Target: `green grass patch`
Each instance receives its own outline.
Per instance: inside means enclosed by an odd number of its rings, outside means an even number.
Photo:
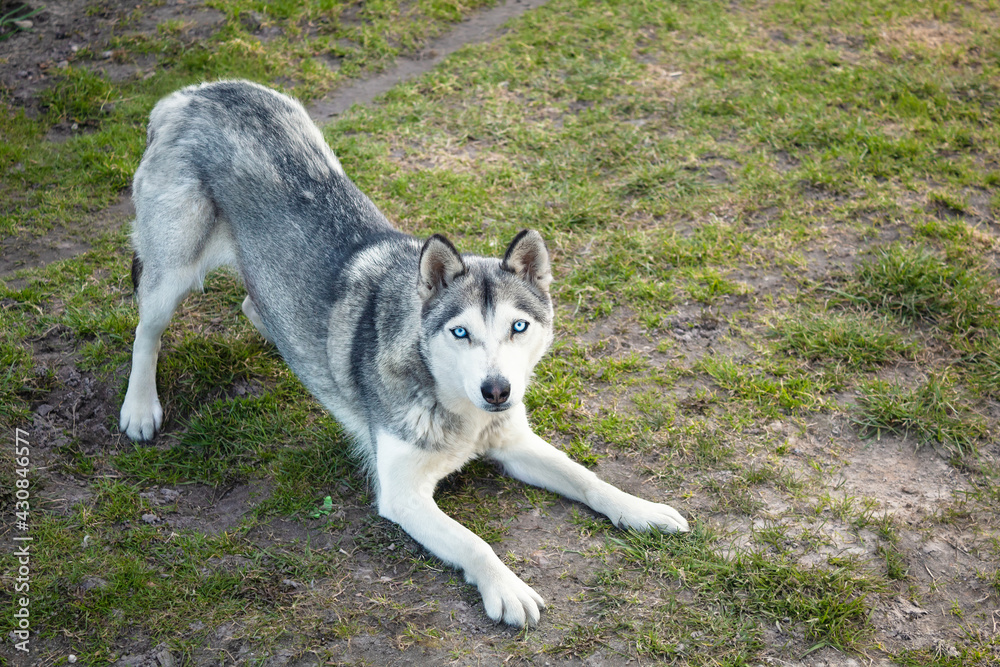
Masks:
[[[891,361],[911,356],[914,351],[914,344],[906,340],[886,318],[865,313],[841,312],[813,313],[806,312],[794,315],[777,323],[772,332],[777,348],[813,362],[833,362],[854,370],[872,369]]]
[[[973,413],[961,400],[961,396],[947,376],[932,375],[918,387],[913,388],[878,380],[864,383],[858,401],[859,410],[853,419],[865,437],[880,437],[883,432],[915,436],[921,442],[935,442],[961,456],[974,453],[980,440],[987,435],[987,429],[981,417]]]
[[[995,301],[997,282],[977,268],[961,266],[943,259],[926,247],[912,247],[896,244],[874,250],[871,257],[862,262],[845,290],[853,301],[891,313],[907,321],[923,320],[936,324],[949,331],[970,335],[1000,328],[1000,309]]]
[[[891,580],[905,580],[909,572],[909,568],[904,555],[900,552],[898,548],[891,544],[882,544],[877,549],[877,554],[883,558],[885,562],[887,578]]]
[[[718,386],[727,391],[735,398],[746,402],[763,415],[773,417],[785,414],[817,409],[824,405],[823,395],[834,386],[829,379],[814,376],[794,367],[771,363],[761,366],[754,364],[739,364],[734,359],[718,356],[709,356],[701,359],[698,365],[699,369],[707,373]]]
[[[314,99],[364,72],[384,69],[400,55],[412,53],[473,10],[490,4],[492,0],[426,0],[415,4],[392,0],[362,3],[358,12],[351,12],[347,3],[318,0],[302,3],[252,3],[245,0],[215,0],[207,4],[223,13],[223,19],[210,37],[195,39],[189,32],[191,25],[180,20],[162,23],[154,34],[137,32],[134,27],[145,10],[138,7],[108,44],[116,61],[124,65],[152,55],[157,63],[146,75],[116,81],[101,72],[102,61],[94,61],[88,48],[72,54],[69,66],[53,74],[51,85],[40,92],[38,101],[45,113],[31,119],[0,94],[0,130],[6,139],[0,153],[0,226],[3,235],[30,236],[70,223],[111,203],[130,182],[144,147],[144,122],[158,98],[184,85],[220,78],[247,78],[286,89],[304,100]],[[45,135],[56,123],[72,125],[71,136],[55,145]],[[11,34],[0,27],[0,39]]]
[[[336,481],[349,477],[353,467],[348,465],[349,445],[336,423],[316,409],[290,409],[280,392],[270,392],[260,396],[219,400],[200,407],[185,423],[178,444],[164,449],[135,445],[116,459],[116,466],[129,474],[157,484],[175,484],[185,481],[198,481],[213,485],[224,485],[271,477],[279,486],[273,492],[283,497],[272,499],[269,506],[288,512],[300,510]]]
[[[718,430],[710,428],[705,424],[694,420],[683,428],[675,430],[670,440],[671,444],[687,461],[700,468],[707,469],[713,469],[729,463],[735,455],[735,450],[727,440],[725,435]]]
[[[700,525],[693,533],[682,537],[632,533],[609,539],[615,550],[623,556],[627,568],[638,568],[645,576],[662,577],[683,584],[686,589],[695,591],[695,607],[719,610],[717,623],[743,628],[743,632],[729,634],[732,643],[753,648],[762,626],[790,622],[801,629],[814,648],[826,645],[845,648],[861,645],[873,631],[869,617],[873,598],[884,588],[880,579],[851,565],[805,568],[787,557],[740,550],[726,556],[719,553],[720,543]],[[678,639],[671,636],[670,624],[657,621],[648,626],[663,645],[676,644]],[[697,641],[691,651],[702,661],[706,656],[698,654],[702,644]],[[716,644],[715,650],[724,655],[728,648]]]
[[[121,635],[134,632],[137,622],[148,624],[152,641],[168,641],[178,658],[200,645],[212,627],[250,612],[261,617],[258,640],[273,641],[287,619],[277,606],[293,600],[282,579],[310,577],[327,570],[337,558],[330,553],[300,552],[292,559],[275,549],[261,548],[230,532],[217,536],[180,534],[143,524],[138,517],[142,510],[136,491],[119,483],[103,485],[92,508],[79,507],[68,517],[38,514],[32,536],[46,547],[33,554],[31,610],[49,626],[73,634],[73,648],[93,664],[109,664],[119,657],[113,646]],[[14,627],[9,617],[1,625],[5,633]]]
[[[968,341],[960,340],[957,347],[964,352],[962,362],[968,373],[968,380],[971,386],[984,395],[996,398],[1000,396],[1000,337],[991,337],[984,339],[976,340],[970,345]]]

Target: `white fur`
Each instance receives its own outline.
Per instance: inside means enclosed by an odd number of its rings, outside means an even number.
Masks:
[[[551,330],[508,303],[500,303],[487,320],[476,307],[468,309],[448,322],[442,331],[432,338],[429,345],[428,361],[440,392],[458,402],[462,399],[483,411],[491,408],[480,393],[483,381],[492,376],[501,376],[510,382],[510,396],[507,403],[507,410],[522,403],[534,367],[543,355],[551,341]],[[529,322],[527,331],[512,335],[512,325],[517,319]],[[459,326],[466,329],[469,337],[460,339],[454,337],[449,330]]]
[[[264,339],[273,344],[273,341],[262,321],[250,296],[248,294],[242,303],[241,310],[254,326]]]

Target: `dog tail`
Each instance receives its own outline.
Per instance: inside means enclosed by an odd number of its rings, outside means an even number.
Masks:
[[[133,287],[133,293],[135,294],[138,290],[143,269],[143,264],[136,251],[133,255],[131,270],[131,276]]]

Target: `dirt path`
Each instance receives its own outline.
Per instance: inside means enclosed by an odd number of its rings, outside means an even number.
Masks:
[[[367,104],[396,85],[421,75],[437,66],[449,55],[465,45],[485,42],[501,34],[503,24],[531,9],[544,5],[547,0],[506,0],[493,8],[477,13],[457,26],[454,30],[434,41],[421,51],[418,57],[400,58],[396,65],[375,76],[360,80],[308,106],[311,117],[320,125],[356,104]]]

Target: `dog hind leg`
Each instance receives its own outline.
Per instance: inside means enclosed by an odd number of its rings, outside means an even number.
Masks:
[[[189,292],[201,288],[205,274],[221,264],[236,264],[236,250],[227,223],[215,216],[215,208],[194,181],[185,181],[164,173],[154,159],[150,165],[142,165],[137,173],[134,191],[137,211],[133,235],[136,258],[134,265],[142,269],[134,274],[137,279],[136,292],[139,310],[128,388],[120,413],[120,430],[133,440],[150,440],[162,424],[163,412],[156,389],[156,369],[161,337],[178,305]]]
[[[191,289],[190,280],[184,280],[182,276],[167,274],[151,276],[147,269],[140,287],[137,291],[140,320],[135,332],[131,370],[127,391],[120,413],[120,429],[133,440],[150,440],[162,424],[163,411],[158,398],[155,377],[161,335],[166,328],[176,308]]]

